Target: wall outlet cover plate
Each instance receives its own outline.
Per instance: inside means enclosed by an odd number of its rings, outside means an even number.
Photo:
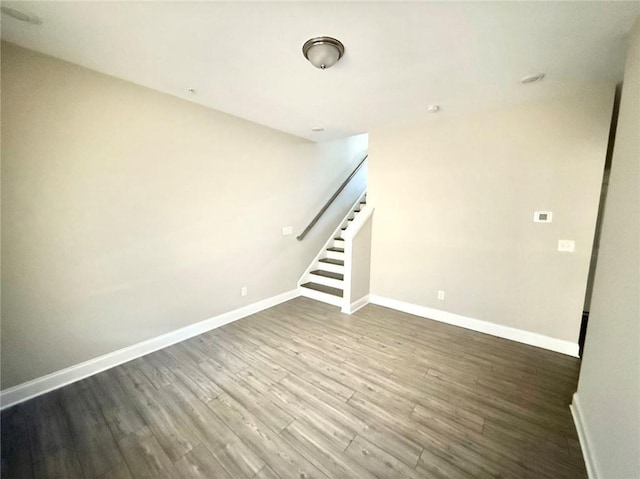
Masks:
[[[559,240],[558,243],[558,251],[563,252],[571,252],[571,253],[575,251],[575,241],[573,240]]]

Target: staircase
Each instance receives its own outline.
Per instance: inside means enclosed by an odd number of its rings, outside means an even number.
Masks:
[[[304,296],[337,306],[343,306],[344,280],[345,242],[342,237],[344,233],[366,203],[366,193],[364,193],[359,200],[355,203],[346,216],[340,226],[334,233],[331,240],[326,243],[322,251],[314,261],[312,265],[300,281],[300,294]]]

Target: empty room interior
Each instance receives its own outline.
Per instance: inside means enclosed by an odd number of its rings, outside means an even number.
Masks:
[[[1,340],[0,344],[1,478],[442,479],[640,479],[640,2],[381,2],[1,1]]]

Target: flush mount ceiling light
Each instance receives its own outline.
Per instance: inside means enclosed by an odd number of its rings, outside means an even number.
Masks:
[[[322,127],[312,127],[311,130],[313,132],[320,132],[324,131],[324,128]]]
[[[343,55],[345,50],[343,45],[341,42],[334,38],[324,36],[313,38],[304,43],[302,49],[304,57],[308,60],[316,67],[324,70],[334,65]]]
[[[0,7],[0,11],[4,14],[13,18],[19,21],[36,25],[42,24],[42,20],[36,15],[26,10],[21,10],[5,6]]]
[[[526,76],[519,81],[524,84],[538,82],[545,78],[545,73],[537,73],[539,74],[535,74]]]
[[[440,111],[440,106],[436,104],[434,104],[426,107],[426,112],[431,113],[436,113]]]

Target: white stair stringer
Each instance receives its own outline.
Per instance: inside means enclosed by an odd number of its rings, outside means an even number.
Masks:
[[[339,225],[303,274],[298,282],[300,295],[340,307],[343,306],[345,294],[344,279],[345,269],[344,265],[345,257],[344,249],[345,245],[342,235],[347,229],[360,210],[366,203],[366,190],[352,206]]]

